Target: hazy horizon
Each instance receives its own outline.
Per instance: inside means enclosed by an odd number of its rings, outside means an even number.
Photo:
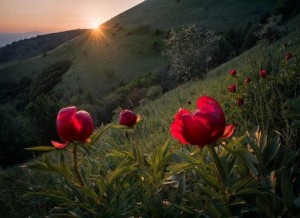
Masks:
[[[88,0],[84,2],[77,0],[65,0],[61,1],[57,0],[46,0],[42,1],[36,0],[28,0],[24,1],[14,0],[1,0],[0,15],[0,33],[21,33],[34,32],[51,33],[71,30],[76,29],[87,29],[94,28],[98,25],[105,22],[115,16],[144,1],[142,0]]]

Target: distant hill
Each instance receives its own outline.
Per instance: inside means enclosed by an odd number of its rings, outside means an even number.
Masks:
[[[179,1],[173,0],[148,0],[111,19],[102,26],[100,33],[93,31],[89,31],[53,50],[45,56],[41,56],[11,64],[0,67],[0,81],[20,80],[24,77],[35,78],[46,68],[50,65],[62,61],[72,60],[72,66],[64,74],[61,81],[53,87],[52,91],[63,101],[69,101],[72,97],[80,95],[86,92],[91,92],[98,100],[110,93],[121,83],[127,83],[138,77],[154,71],[158,71],[166,64],[161,52],[167,32],[172,29],[179,29],[183,24],[195,23],[205,29],[209,29],[221,33],[233,28],[237,31],[243,31],[248,22],[257,22],[262,14],[270,10],[274,5],[273,0],[258,1],[222,0],[224,1],[214,0],[209,1],[203,0],[183,0]],[[49,39],[45,44],[52,43]]]
[[[34,31],[33,32],[17,33],[0,33],[0,47],[4,47],[4,46],[13,42],[20,41],[18,40],[26,39],[37,36],[38,35],[42,35],[45,33]]]
[[[27,59],[42,54],[46,55],[46,51],[47,52],[72,39],[83,33],[87,31],[86,29],[77,29],[79,30],[74,30],[62,32],[48,34],[42,35],[38,34],[38,32],[32,32],[36,34],[29,39],[23,39],[19,41],[12,43],[0,48],[0,64],[18,61]],[[9,35],[6,36],[9,37]]]

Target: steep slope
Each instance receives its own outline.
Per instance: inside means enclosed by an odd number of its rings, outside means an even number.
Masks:
[[[102,27],[99,31],[90,31],[70,41],[48,53],[47,56],[39,56],[20,62],[0,67],[0,82],[15,80],[20,80],[25,77],[34,79],[48,66],[57,62],[67,60],[72,61],[72,67],[64,74],[61,82],[55,86],[53,90],[56,95],[66,101],[73,97],[89,90],[98,98],[105,96],[121,82],[126,83],[141,75],[151,72],[163,66],[164,60],[159,49],[153,45],[158,44],[160,48],[163,44],[163,40],[168,30],[175,28],[179,28],[181,25],[193,22],[198,23],[201,27],[211,29],[217,32],[224,31],[232,27],[239,31],[245,26],[248,21],[255,21],[265,12],[269,10],[272,6],[272,0],[260,1],[243,1],[235,0],[215,1],[194,0],[184,1],[166,0],[162,1],[154,0],[148,0],[135,7],[117,16],[106,23]]]

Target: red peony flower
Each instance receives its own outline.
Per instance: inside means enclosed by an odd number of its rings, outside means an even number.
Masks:
[[[140,115],[136,115],[133,111],[129,110],[123,110],[120,112],[119,121],[120,125],[124,125],[130,127],[134,126],[134,125],[140,121]]]
[[[289,52],[288,52],[285,57],[286,60],[288,60],[292,58],[293,57],[291,53]]]
[[[237,73],[235,69],[230,69],[229,72],[230,75],[234,77]]]
[[[242,98],[238,98],[236,101],[237,105],[240,106],[244,105],[244,99]]]
[[[68,144],[69,142],[76,141],[85,142],[89,140],[89,136],[93,133],[94,129],[93,121],[92,120],[91,116],[88,112],[81,110],[82,111],[77,111],[77,109],[74,105],[70,107],[62,108],[59,112],[57,116],[56,122],[57,130],[59,136],[64,142],[65,143],[61,143],[53,141],[52,142],[52,143],[56,148],[61,149],[65,148]]]
[[[250,77],[246,77],[248,78],[245,78],[244,83],[248,84],[252,81]]]
[[[230,92],[235,93],[237,88],[236,84],[231,84],[228,88],[228,92]]]
[[[198,109],[193,113],[188,110],[184,109],[180,109],[175,115],[174,120],[171,125],[170,131],[172,136],[183,144],[191,144],[196,145],[202,148],[206,145],[212,143],[216,141],[220,138],[225,139],[229,137],[233,134],[234,130],[234,125],[232,124],[228,125],[225,129],[226,122],[224,113],[221,107],[218,102],[214,99],[210,97],[206,96],[201,96],[197,101],[196,105]]]
[[[267,75],[267,71],[265,69],[261,69],[259,73],[262,78],[265,78]]]

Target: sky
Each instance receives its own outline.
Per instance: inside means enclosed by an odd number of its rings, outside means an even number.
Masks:
[[[63,31],[81,28],[93,28],[126,10],[142,2],[144,0],[0,0],[0,32],[4,32],[15,33],[37,31],[46,33]]]

